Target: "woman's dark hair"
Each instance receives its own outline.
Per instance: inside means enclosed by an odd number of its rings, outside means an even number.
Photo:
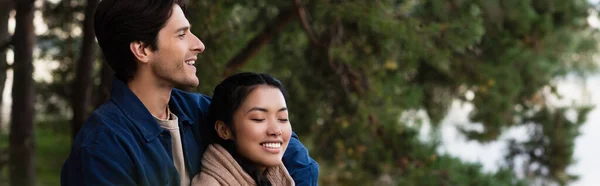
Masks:
[[[164,26],[172,13],[173,5],[179,5],[185,11],[185,0],[102,0],[98,5],[95,13],[94,22],[96,37],[106,60],[115,73],[118,79],[126,82],[132,78],[137,69],[137,65],[134,56],[130,50],[130,42],[139,41],[151,47],[152,51],[157,49],[157,39],[158,33]]]
[[[265,175],[252,163],[238,153],[234,142],[230,140],[225,140],[219,137],[215,128],[216,121],[223,121],[235,137],[236,135],[233,129],[233,118],[235,113],[245,101],[249,94],[259,86],[264,85],[280,89],[285,98],[286,92],[279,80],[276,79],[269,75],[249,72],[244,72],[228,77],[218,85],[215,87],[207,119],[207,133],[205,141],[206,145],[216,143],[224,147],[250,176],[255,180],[258,186],[270,186],[271,184]]]

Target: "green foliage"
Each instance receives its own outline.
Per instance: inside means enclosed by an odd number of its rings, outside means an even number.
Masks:
[[[576,180],[578,176],[567,173],[566,170],[567,166],[573,163],[572,154],[574,147],[574,138],[580,134],[579,127],[586,121],[586,115],[594,108],[587,106],[573,109],[567,107],[563,107],[555,109],[546,107],[540,109],[540,111],[529,117],[525,117],[523,123],[534,123],[537,125],[529,125],[532,132],[530,139],[524,142],[518,142],[512,139],[509,143],[509,152],[507,155],[507,164],[509,168],[514,168],[514,162],[515,158],[527,155],[526,159],[525,174],[543,178],[541,183],[550,184],[549,180],[553,180],[562,185],[567,185],[571,180]],[[569,116],[575,116],[575,118],[569,118]]]
[[[290,92],[289,103],[294,130],[314,143],[310,145],[312,154],[332,169],[325,169],[324,176],[337,171],[354,173],[346,177],[340,176],[338,181],[349,183],[371,180],[383,174],[397,175],[398,181],[411,176],[400,172],[420,172],[429,177],[435,171],[428,169],[411,169],[394,163],[403,159],[409,162],[424,162],[427,157],[435,153],[435,145],[428,147],[416,139],[416,131],[398,117],[422,108],[426,111],[431,122],[437,126],[446,115],[452,101],[457,99],[474,105],[471,121],[483,124],[484,131],[463,130],[467,137],[484,143],[496,140],[503,130],[516,125],[556,126],[553,120],[534,120],[514,119],[527,113],[542,114],[538,108],[545,102],[543,88],[553,87],[552,80],[571,72],[586,73],[594,66],[590,57],[596,50],[597,33],[587,25],[586,20],[590,6],[585,0],[553,1],[522,0],[482,1],[471,0],[447,1],[428,0],[424,1],[313,1],[303,2],[307,16],[305,20],[319,43],[313,43],[297,18],[290,24],[240,70],[268,72],[283,80]],[[221,79],[225,64],[252,38],[271,23],[276,13],[270,14],[255,12],[282,12],[293,6],[293,1],[265,4],[260,1],[249,1],[245,3],[199,3],[192,7],[190,12],[203,12],[191,17],[192,24],[196,25],[194,32],[207,44],[207,50],[199,60],[207,70],[199,69],[198,74],[204,85],[197,90],[210,94],[211,87]],[[574,134],[550,138],[565,138],[563,153],[543,162],[551,171],[534,175],[532,179],[540,177],[550,182],[565,183],[569,182],[554,172],[565,172],[566,167],[571,164]],[[450,176],[448,180],[472,175],[454,169],[481,170],[475,166],[447,163],[439,166],[461,174]],[[480,174],[483,185],[495,176]],[[507,169],[502,175],[511,175],[504,184],[514,182],[512,174]],[[403,181],[403,185],[434,183]],[[475,94],[472,100],[463,96],[469,91]],[[460,185],[465,183],[445,180],[452,185]],[[580,125],[573,125],[571,130],[577,130]],[[518,155],[529,156],[524,151]],[[554,162],[561,165],[549,165]]]
[[[70,102],[73,94],[78,93],[71,87],[75,76],[76,63],[80,56],[80,50],[83,35],[81,25],[84,19],[85,0],[66,0],[56,1],[44,0],[41,10],[44,16],[44,22],[48,28],[47,32],[38,36],[37,45],[40,50],[39,58],[51,62],[57,63],[57,68],[51,71],[52,78],[52,82],[36,82],[38,100],[44,100],[42,104],[37,104],[43,117],[56,115],[61,116],[66,116],[70,111]],[[96,87],[100,84],[100,68],[94,68],[93,82]],[[99,66],[102,61],[98,59],[95,65]],[[101,52],[97,52],[99,59]]]
[[[422,185],[527,185],[526,181],[542,179],[546,183],[567,184],[577,177],[566,173],[566,167],[572,164],[573,142],[590,108],[580,109],[578,105],[562,108],[547,104],[546,97],[557,96],[552,80],[570,73],[586,74],[595,68],[592,58],[596,51],[597,31],[587,25],[586,18],[591,7],[586,0],[443,0],[326,1],[309,0],[301,2],[307,16],[303,17],[314,37],[310,39],[298,16],[283,24],[283,29],[269,40],[265,46],[238,71],[256,71],[270,73],[283,81],[289,93],[288,104],[294,129],[322,166],[321,183],[325,185],[371,185],[375,184]],[[225,0],[221,1],[191,1],[188,10],[188,16],[193,27],[192,31],[205,43],[206,49],[198,58],[197,74],[201,82],[196,91],[211,95],[213,86],[223,79],[227,63],[253,39],[267,28],[271,28],[275,18],[282,13],[296,11],[294,1],[274,1],[260,0],[238,1]],[[424,110],[435,127],[447,115],[451,102],[457,100],[474,105],[474,109],[470,115],[471,122],[482,124],[483,130],[474,131],[461,129],[468,138],[484,143],[497,140],[506,128],[523,125],[532,127],[529,142],[511,142],[506,157],[507,166],[494,173],[484,173],[479,165],[462,162],[455,158],[437,153],[438,143],[418,141],[419,125],[411,125],[399,116],[412,116],[419,110]],[[54,82],[39,83],[40,96],[48,113],[62,115],[66,113],[49,113],[67,107],[70,94],[69,84],[74,76],[73,62],[77,55],[79,36],[67,34],[62,29],[81,21],[82,0],[72,0],[72,5],[45,3],[43,10],[50,31],[40,38],[41,57],[59,61],[60,65],[54,74]],[[525,163],[533,168],[524,172],[528,180],[518,180],[514,173],[514,157],[525,157],[531,160]],[[572,111],[579,119],[569,121],[565,115]],[[465,93],[474,93],[474,98],[466,98]]]

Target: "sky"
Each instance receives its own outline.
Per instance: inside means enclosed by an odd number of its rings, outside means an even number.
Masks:
[[[589,113],[587,121],[580,129],[581,135],[576,138],[574,156],[576,163],[566,170],[570,173],[574,173],[580,175],[580,179],[571,186],[595,186],[600,185],[600,160],[600,149],[597,145],[600,140],[600,110],[600,73],[588,78],[584,85],[580,78],[574,76],[570,76],[557,80],[559,93],[564,96],[564,100],[554,100],[559,104],[567,104],[573,101],[580,103],[589,103],[597,105],[596,109]],[[468,113],[474,108],[469,104],[464,104],[454,101],[447,117],[442,121],[441,134],[442,144],[438,151],[442,153],[446,153],[460,158],[465,161],[472,162],[478,162],[482,164],[484,171],[495,171],[502,162],[507,146],[506,139],[515,138],[518,140],[527,140],[527,129],[524,127],[512,128],[506,131],[500,138],[500,140],[484,145],[477,142],[469,141],[455,129],[458,126],[470,125],[468,119]],[[427,139],[429,135],[429,126],[422,127],[421,136],[422,139]]]

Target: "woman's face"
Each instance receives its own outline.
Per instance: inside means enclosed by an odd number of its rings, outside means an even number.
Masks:
[[[285,100],[281,91],[277,88],[264,85],[260,85],[253,90],[235,113],[233,119],[235,134],[235,141],[238,153],[251,161],[261,168],[276,166],[281,164],[283,155],[288,145],[291,134],[291,126],[288,120],[288,112]]]

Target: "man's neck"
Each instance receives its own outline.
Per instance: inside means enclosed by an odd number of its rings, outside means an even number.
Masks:
[[[173,86],[159,80],[153,76],[138,73],[136,77],[135,77],[127,83],[132,92],[137,96],[152,115],[160,119],[168,119],[169,115],[167,112],[167,108],[170,98],[170,94]]]

